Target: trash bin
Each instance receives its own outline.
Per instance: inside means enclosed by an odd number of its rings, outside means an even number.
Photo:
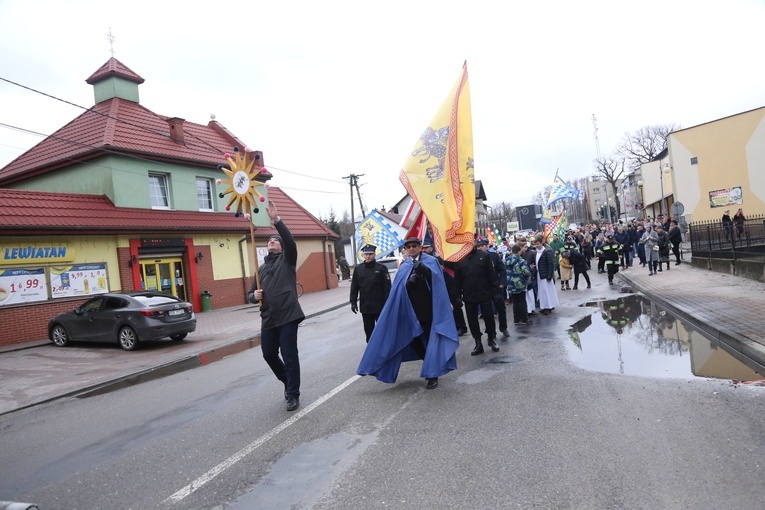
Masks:
[[[211,297],[212,295],[206,290],[202,292],[201,297],[201,302],[202,310],[203,312],[212,310],[211,309]]]

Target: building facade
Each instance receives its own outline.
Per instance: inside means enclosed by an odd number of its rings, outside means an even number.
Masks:
[[[86,80],[93,86],[97,104],[0,170],[0,323],[17,325],[0,331],[0,346],[47,338],[47,321],[59,312],[70,310],[96,293],[145,289],[161,290],[191,302],[200,312],[203,292],[211,296],[211,308],[243,305],[255,272],[256,260],[262,262],[268,237],[277,231],[271,227],[264,206],[271,200],[298,242],[298,279],[306,293],[338,286],[333,245],[338,236],[278,188],[265,186],[271,178],[260,151],[248,152],[258,170],[256,179],[263,196],[263,205],[239,214],[231,209],[225,174],[219,166],[226,163],[222,155],[247,146],[216,121],[203,125],[154,113],[138,103],[138,87],[144,79],[113,58]]]
[[[765,214],[765,117],[765,107],[763,107],[673,132],[668,136],[668,156],[661,168],[663,177],[671,182],[671,188],[674,192],[673,201],[682,203],[686,222],[720,220],[725,210],[731,210],[731,216],[741,207],[745,215]],[[651,171],[658,174],[659,170],[655,169]]]

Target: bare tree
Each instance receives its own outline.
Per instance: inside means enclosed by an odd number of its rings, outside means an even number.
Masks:
[[[548,200],[553,187],[552,185],[548,185],[543,188],[544,189],[531,198],[533,198],[533,202],[539,205],[544,208]]]
[[[617,190],[617,182],[625,172],[626,158],[616,159],[619,157],[609,156],[604,156],[594,162],[596,167],[596,175],[600,177],[608,183],[606,185],[612,187],[609,196],[614,197],[614,202],[616,209],[616,217],[618,218],[620,214],[620,205],[619,194]]]
[[[516,219],[516,214],[512,203],[504,202],[491,205],[487,219],[491,224],[495,224],[504,232],[507,227],[507,222],[512,221]]]
[[[339,225],[341,238],[349,238],[354,235],[355,231],[355,227],[353,223],[347,210],[344,210],[342,219],[338,221]]]
[[[619,156],[626,160],[629,165],[630,170],[634,171],[640,168],[640,165],[650,161],[667,147],[667,136],[677,127],[673,124],[662,125],[646,126],[638,130],[631,133],[626,133],[620,143],[617,145],[616,152]]]

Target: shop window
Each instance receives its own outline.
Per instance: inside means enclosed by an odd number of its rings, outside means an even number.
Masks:
[[[152,208],[159,209],[168,209],[170,208],[168,176],[164,174],[149,174],[149,183],[151,204]]]
[[[212,188],[212,182],[210,179],[197,178],[196,185],[199,211],[213,211]]]

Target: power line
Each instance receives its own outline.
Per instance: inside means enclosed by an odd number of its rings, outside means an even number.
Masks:
[[[168,134],[151,130],[142,125],[129,122],[123,119],[96,111],[92,107],[88,108],[72,102],[16,82],[0,76],[0,80],[27,90],[64,103],[94,114],[131,126],[152,134],[170,139],[173,138]],[[227,150],[218,148],[202,139],[198,141],[205,145],[196,144],[193,140],[185,140],[187,146],[210,149],[222,153]],[[269,165],[270,168],[300,176],[340,184],[340,181],[323,178],[275,167]],[[29,130],[3,124],[6,127],[42,136],[47,136]]]

